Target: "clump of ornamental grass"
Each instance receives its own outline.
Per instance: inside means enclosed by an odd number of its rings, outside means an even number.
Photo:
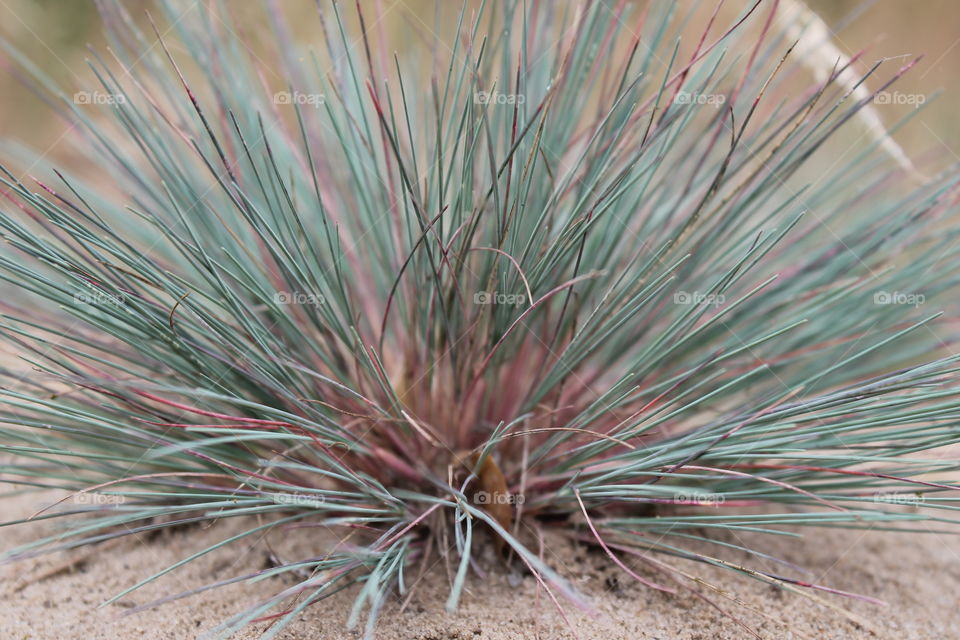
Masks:
[[[456,607],[466,584],[502,564],[530,574],[559,609],[588,602],[540,552],[544,531],[599,550],[615,566],[649,588],[715,598],[678,558],[717,566],[814,598],[832,588],[806,582],[791,564],[771,573],[768,554],[717,535],[744,531],[795,534],[814,526],[927,530],[957,507],[946,475],[960,465],[931,451],[960,441],[960,389],[953,331],[939,310],[957,283],[957,175],[952,170],[920,181],[875,133],[874,98],[912,65],[879,61],[850,82],[858,58],[834,60],[811,85],[809,51],[799,60],[772,3],[750,4],[729,25],[716,13],[699,28],[670,4],[530,2],[467,6],[455,16],[440,2],[436,20],[399,10],[401,48],[387,36],[379,4],[321,4],[310,14],[309,39],[294,40],[287,15],[266,7],[250,34],[223,6],[162,5],[163,16],[132,18],[120,2],[101,6],[110,46],[90,59],[98,85],[64,91],[8,45],[8,64],[71,125],[76,174],[50,169],[30,147],[6,145],[2,193],[3,334],[27,367],[11,365],[3,388],[2,449],[18,456],[2,468],[5,483],[65,491],[68,496],[28,520],[62,519],[62,529],[10,552],[9,559],[97,544],[120,536],[238,517],[250,527],[116,593],[111,602],[206,553],[294,527],[337,532],[342,541],[217,584],[256,579],[264,599],[213,630],[221,636],[262,620],[270,638],[306,608],[352,585],[356,598],[349,624],[365,619],[367,634],[420,572],[442,561],[450,567],[448,608]],[[757,562],[736,564],[706,552],[712,546],[740,549]]]

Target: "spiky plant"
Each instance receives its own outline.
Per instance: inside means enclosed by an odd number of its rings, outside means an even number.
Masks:
[[[406,14],[403,55],[395,54],[371,5],[320,4],[309,47],[294,41],[280,11],[264,10],[269,37],[247,42],[224,5],[164,5],[158,24],[130,16],[122,3],[102,5],[112,57],[91,64],[101,86],[63,92],[26,58],[6,47],[28,82],[74,125],[79,177],[32,178],[37,153],[8,148],[3,176],[3,333],[31,368],[11,368],[4,390],[2,449],[19,457],[3,467],[5,482],[68,491],[68,497],[30,520],[67,517],[64,529],[11,552],[12,560],[166,527],[255,515],[243,532],[132,585],[116,599],[205,553],[269,529],[308,525],[340,531],[344,541],[246,578],[288,575],[297,579],[214,630],[226,636],[252,621],[270,620],[269,638],[305,608],[350,585],[358,587],[351,623],[367,613],[367,633],[410,573],[445,557],[454,565],[447,606],[455,608],[481,546],[533,574],[557,605],[584,600],[536,550],[543,529],[598,548],[632,577],[658,590],[699,589],[694,576],[674,566],[674,558],[699,559],[802,594],[826,588],[705,555],[713,531],[796,531],[806,527],[906,527],[949,518],[956,461],[922,454],[960,440],[960,393],[952,329],[937,313],[939,295],[956,285],[958,233],[943,222],[956,211],[957,175],[949,171],[916,186],[885,140],[831,148],[866,124],[859,116],[907,67],[877,80],[882,62],[851,84],[852,60],[835,61],[822,82],[798,91],[809,59],[794,60],[773,3],[746,6],[729,26],[714,16],[699,34],[671,3],[533,2],[465,6],[452,26]],[[920,492],[923,508],[904,510],[893,504]]]

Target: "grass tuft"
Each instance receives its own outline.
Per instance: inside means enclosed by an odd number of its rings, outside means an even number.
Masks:
[[[308,525],[337,531],[341,542],[237,580],[260,580],[267,596],[211,632],[224,637],[256,621],[270,639],[307,607],[350,586],[356,598],[349,620],[371,636],[393,593],[408,594],[418,572],[444,560],[452,570],[447,608],[455,609],[489,545],[504,563],[532,574],[558,608],[589,603],[538,550],[546,530],[598,549],[618,568],[649,588],[707,594],[677,558],[715,565],[800,594],[843,593],[798,579],[791,565],[777,574],[705,555],[703,548],[735,546],[768,568],[769,555],[717,537],[749,530],[790,536],[809,527],[926,528],[954,520],[957,461],[935,451],[960,441],[960,390],[954,331],[938,310],[958,284],[958,229],[943,223],[957,211],[957,174],[952,169],[922,182],[885,137],[836,151],[859,126],[876,134],[873,98],[909,69],[878,62],[852,84],[853,60],[840,60],[814,85],[797,90],[809,64],[775,21],[776,2],[751,4],[729,25],[716,15],[701,34],[669,3],[487,3],[449,15],[444,2],[432,27],[408,12],[401,56],[370,7],[319,3],[308,45],[290,39],[289,15],[264,7],[260,40],[248,39],[225,7],[162,3],[162,14],[141,20],[118,1],[102,7],[110,49],[90,62],[100,86],[64,91],[8,44],[4,47],[31,87],[71,124],[79,171],[33,178],[40,154],[7,144],[2,172],[0,277],[7,283],[0,332],[27,365],[5,371],[0,449],[17,456],[0,467],[5,483],[68,492],[28,520],[63,518],[64,529],[9,552],[9,561],[164,528],[252,515],[249,528],[128,587],[110,602],[211,551],[272,531]]]

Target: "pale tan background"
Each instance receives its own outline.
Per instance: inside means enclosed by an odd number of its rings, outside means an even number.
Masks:
[[[924,60],[894,87],[899,91],[933,96],[939,89],[941,94],[914,123],[894,137],[913,156],[929,152],[940,153],[949,161],[960,161],[960,124],[956,113],[960,98],[960,2],[951,0],[811,0],[807,3],[834,29],[834,42],[846,55],[867,51],[855,68],[862,73],[879,58],[924,54]],[[85,63],[87,45],[103,49],[94,0],[0,0],[0,35],[21,50],[68,89],[93,86],[91,74]],[[54,162],[61,158],[55,141],[65,132],[66,124],[51,119],[39,101],[20,85],[4,64],[0,80],[0,136],[24,140],[47,152],[47,158]],[[408,13],[430,24],[434,16],[435,0],[361,0],[368,19],[376,21],[381,10],[384,29],[393,34],[410,32]],[[299,41],[318,43],[314,0],[279,0],[287,15],[295,17],[292,23]],[[246,17],[251,37],[256,38],[262,23],[255,18],[262,5],[260,0],[226,0],[226,7],[243,21]],[[678,0],[681,10],[695,10],[700,22],[708,16],[715,4],[711,1]],[[911,105],[884,105],[878,111],[885,123],[892,124],[911,109]],[[727,23],[750,2],[745,0],[727,0],[718,24]],[[125,0],[131,12],[143,19],[147,10],[159,15],[152,0]],[[441,0],[448,20],[459,8],[461,0]],[[354,2],[343,2],[343,13],[352,19]],[[894,61],[885,68],[891,74],[899,64]],[[509,0],[492,0],[491,5]]]

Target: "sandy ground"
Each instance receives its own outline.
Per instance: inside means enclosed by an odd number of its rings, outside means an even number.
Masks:
[[[132,606],[244,572],[262,569],[269,559],[265,541],[251,541],[206,555],[127,597],[122,604],[96,607],[106,598],[182,558],[243,529],[243,521],[221,521],[212,526],[165,533],[150,540],[130,536],[117,543],[0,566],[0,639],[105,640],[143,638],[150,640],[196,638],[219,621],[255,602],[259,595],[291,584],[278,577],[263,583],[232,585],[124,617]],[[824,600],[845,607],[875,629],[871,631],[826,605],[713,568],[677,560],[677,566],[722,590],[710,597],[764,638],[865,638],[941,640],[960,637],[960,538],[943,533],[923,534],[808,529],[803,539],[743,536],[739,539],[812,570],[809,580],[884,600],[888,604],[876,605],[826,594]],[[601,555],[560,541],[549,546],[546,555],[595,605],[592,616],[567,605],[568,626],[529,574],[521,579],[495,567],[484,580],[472,577],[458,613],[444,613],[447,577],[441,566],[428,573],[403,611],[398,598],[384,609],[377,639],[462,640],[544,638],[702,640],[752,637],[747,631],[692,594],[669,595],[636,584]],[[362,633],[343,629],[355,590],[310,607],[300,620],[277,636],[286,640],[361,638]],[[307,552],[318,543],[311,529],[272,535],[269,542],[282,553]],[[0,498],[2,520],[26,516],[50,498],[33,494]],[[0,529],[0,545],[6,550],[56,526],[50,522]],[[265,627],[261,623],[236,637],[258,638]],[[731,561],[746,560],[741,552],[722,554]]]

